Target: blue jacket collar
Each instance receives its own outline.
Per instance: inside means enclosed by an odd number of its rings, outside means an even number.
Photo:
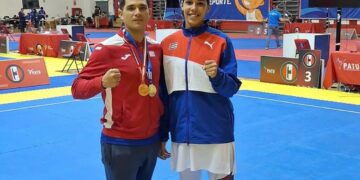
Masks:
[[[140,42],[136,42],[134,38],[132,37],[130,33],[123,29],[123,30],[118,31],[118,35],[122,37],[128,42],[132,45],[136,47],[142,47],[144,43],[144,41]],[[145,41],[146,37],[146,35],[144,38]]]
[[[183,23],[182,30],[183,28],[183,33],[186,37],[193,36],[197,36],[201,34],[206,31],[209,27],[207,22],[209,21],[207,20],[205,20],[203,25],[197,28],[195,28],[185,29],[185,23]]]

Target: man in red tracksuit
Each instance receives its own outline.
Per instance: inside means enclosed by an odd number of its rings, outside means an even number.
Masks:
[[[160,91],[159,82],[161,78],[160,72],[162,52],[160,45],[153,40],[145,36],[145,28],[149,18],[149,3],[145,0],[126,0],[120,1],[121,17],[125,25],[125,28],[112,37],[97,45],[88,63],[73,83],[72,88],[73,97],[77,99],[87,99],[101,93],[104,104],[103,115],[101,119],[103,126],[101,138],[101,143],[102,159],[105,169],[107,180],[150,180],[155,166],[160,146],[160,135],[159,130],[160,122],[160,118],[163,113],[163,106],[159,95]]]

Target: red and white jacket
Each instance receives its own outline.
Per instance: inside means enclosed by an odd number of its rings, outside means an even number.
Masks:
[[[132,38],[129,33],[121,32],[97,45],[87,64],[74,81],[72,87],[72,94],[75,99],[87,99],[101,93],[104,104],[105,104],[101,120],[103,127],[102,135],[113,140],[142,140],[152,138],[158,134],[159,122],[160,117],[163,113],[163,105],[159,96],[159,92],[154,97],[146,96],[140,96],[138,93],[138,87],[141,82],[141,75],[139,71],[139,67],[134,56],[135,54],[140,62],[139,52],[143,52],[144,43],[136,43],[137,47],[135,46],[135,42]],[[162,54],[160,44],[147,37],[148,54],[152,64],[152,69],[153,83],[159,91],[160,71]],[[116,68],[120,70],[121,76],[121,80],[118,86],[110,89],[103,89],[101,82],[102,77],[110,68]],[[148,83],[145,77],[146,85]]]

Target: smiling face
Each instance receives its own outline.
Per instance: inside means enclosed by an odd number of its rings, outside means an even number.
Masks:
[[[209,6],[207,0],[183,0],[183,2],[181,6],[184,16],[185,22],[185,28],[195,28],[199,27],[204,24],[204,19],[206,14],[209,10]]]
[[[120,12],[120,15],[127,30],[131,32],[139,32],[143,33],[144,32],[150,16],[149,14],[149,10],[148,5],[146,0],[125,0],[125,4],[123,8]]]

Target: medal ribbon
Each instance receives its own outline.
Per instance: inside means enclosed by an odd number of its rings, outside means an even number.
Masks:
[[[152,84],[153,84],[152,79],[153,79],[152,76],[152,65],[149,54],[148,56],[148,60],[147,69],[147,76],[149,85]]]
[[[146,96],[148,95],[152,97],[155,96],[156,92],[157,91],[155,86],[153,85],[152,66],[151,60],[148,51],[146,36],[145,34],[144,41],[143,53],[141,53],[135,41],[129,33],[125,32],[124,34],[129,38],[130,43],[125,40],[126,43],[129,43],[131,52],[134,57],[136,64],[137,62],[139,73],[140,71],[141,78],[141,82],[138,90],[140,95],[142,96]],[[148,85],[146,85],[145,80],[146,76],[148,80]],[[133,48],[132,45],[136,48],[136,53],[135,53]],[[142,62],[139,61],[139,56],[141,61],[142,59]],[[148,64],[147,62],[148,59]]]
[[[149,83],[152,82],[152,67],[151,62],[149,59],[150,65],[149,67],[149,63],[147,63],[147,43],[146,36],[145,34],[144,41],[144,49],[142,55],[138,48],[135,41],[132,38],[130,34],[126,32],[126,34],[128,37],[131,43],[129,44],[133,44],[135,47],[137,52],[136,54],[131,46],[130,47],[131,51],[134,57],[139,69],[139,71],[141,75],[141,83],[145,83],[145,75],[146,71],[147,71]],[[139,55],[141,60],[142,58],[142,63],[140,66],[140,62],[138,58],[138,57]],[[147,68],[144,67],[147,66]],[[126,39],[125,41],[127,42]],[[150,77],[149,75],[150,73]]]

